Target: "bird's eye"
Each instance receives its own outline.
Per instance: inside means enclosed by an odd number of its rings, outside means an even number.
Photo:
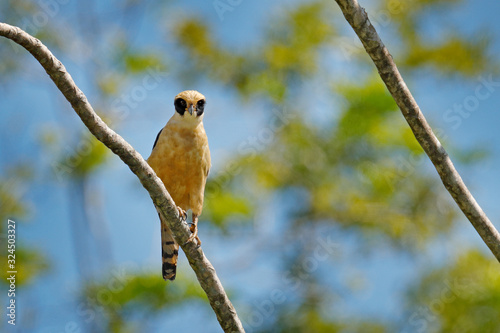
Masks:
[[[185,100],[181,98],[177,98],[174,102],[174,105],[176,110],[179,114],[183,115],[187,106],[187,104]]]
[[[177,107],[181,107],[185,108],[187,105],[185,100],[181,98],[179,98],[175,100],[174,105]]]
[[[197,106],[199,107],[203,107],[205,104],[206,103],[205,100],[201,100],[197,102]]]

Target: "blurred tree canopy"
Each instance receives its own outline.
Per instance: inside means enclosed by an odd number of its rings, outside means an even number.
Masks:
[[[242,286],[229,289],[248,332],[415,332],[500,331],[500,280],[491,265],[492,260],[475,249],[464,249],[456,262],[413,272],[412,278],[395,291],[403,304],[390,319],[366,315],[362,310],[346,312],[338,304],[361,301],[354,296],[362,289],[364,257],[388,247],[392,253],[415,260],[442,238],[453,234],[460,213],[432,171],[423,153],[358,41],[352,38],[352,32],[333,1],[314,0],[288,5],[270,22],[258,44],[235,50],[224,46],[200,16],[180,17],[174,25],[165,27],[162,33],[174,42],[179,54],[166,57],[159,48],[136,47],[128,33],[137,26],[125,26],[106,34],[98,34],[107,29],[95,25],[111,26],[98,13],[81,14],[80,29],[56,33],[62,23],[51,22],[31,32],[57,53],[71,57],[82,50],[68,44],[68,37],[77,38],[82,44],[93,39],[93,45],[109,51],[109,58],[85,64],[87,79],[99,98],[92,104],[113,126],[119,127],[122,120],[114,104],[129,80],[153,68],[157,71],[172,69],[176,80],[187,84],[207,79],[237,95],[240,102],[258,105],[265,110],[266,125],[255,138],[241,144],[226,168],[212,171],[207,188],[203,218],[227,240],[238,240],[241,229],[258,239],[260,235],[251,222],[263,217],[258,213],[266,208],[279,211],[280,219],[271,239],[262,238],[261,257],[272,251],[278,256],[275,275],[283,277],[282,295],[273,301],[258,300],[265,310],[256,312]],[[466,81],[498,66],[487,54],[491,36],[480,31],[464,37],[453,25],[443,25],[430,36],[424,25],[430,13],[435,15],[460,5],[460,0],[382,0],[367,11],[378,27],[391,31],[390,50],[410,83],[414,74],[425,69],[430,76],[457,76]],[[205,301],[194,281],[182,275],[174,284],[165,284],[157,275],[133,273],[107,304],[97,304],[101,311],[92,318],[90,329],[101,332],[142,332],[141,323],[184,303]],[[59,137],[50,131],[43,134],[44,148],[57,163],[54,172],[60,172],[76,184],[85,182],[106,165],[108,151],[87,133],[69,134],[62,122]],[[15,53],[8,46],[0,49],[0,72],[7,82],[10,75],[25,71],[28,55]],[[26,206],[16,194],[16,184],[7,191],[0,187],[2,219],[23,216]],[[1,2],[0,12],[7,13],[9,23],[23,25],[19,12],[28,15],[38,10],[31,0]],[[339,246],[353,248],[354,257],[340,251],[324,259],[315,248],[333,234]],[[106,286],[104,279],[93,279],[82,288],[81,296],[83,300],[95,299]],[[124,1],[120,6],[124,23],[141,5],[135,1]],[[28,269],[34,276],[49,264],[30,253],[25,255],[38,263]],[[358,281],[337,271],[347,265],[361,271]],[[62,153],[57,147],[63,141],[71,142],[73,149]],[[90,205],[83,194],[76,202],[84,209]],[[1,181],[26,178],[9,173]],[[154,2],[159,11],[172,5]],[[348,67],[350,75],[346,76],[338,66]],[[71,173],[63,172],[70,165]]]

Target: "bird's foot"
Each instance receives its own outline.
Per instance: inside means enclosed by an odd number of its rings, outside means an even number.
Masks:
[[[198,245],[196,246],[199,247],[201,246],[201,241],[198,236],[198,232],[197,225],[194,223],[192,223],[190,227],[191,234],[185,243],[186,244],[190,242],[195,239],[196,239]]]
[[[184,222],[187,218],[187,212],[181,208],[182,207],[177,206],[177,209],[179,213],[180,218],[184,220]]]

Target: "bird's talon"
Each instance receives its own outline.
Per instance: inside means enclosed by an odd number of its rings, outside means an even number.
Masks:
[[[190,229],[190,230],[192,233],[184,244],[185,245],[194,240],[195,238],[197,242],[197,247],[198,249],[201,245],[201,241],[198,236],[198,232],[197,228],[195,224],[191,224]]]
[[[181,207],[177,206],[177,207],[179,214],[180,218],[184,220],[188,219],[187,218],[187,212],[182,209]]]

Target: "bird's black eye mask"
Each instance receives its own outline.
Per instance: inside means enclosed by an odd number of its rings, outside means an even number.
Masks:
[[[174,102],[175,110],[182,116],[183,116],[186,110],[187,104],[185,100],[181,98],[177,98]]]
[[[206,101],[204,100],[199,100],[197,103],[196,107],[197,113],[198,118],[200,116],[204,113],[204,108],[206,104]]]

